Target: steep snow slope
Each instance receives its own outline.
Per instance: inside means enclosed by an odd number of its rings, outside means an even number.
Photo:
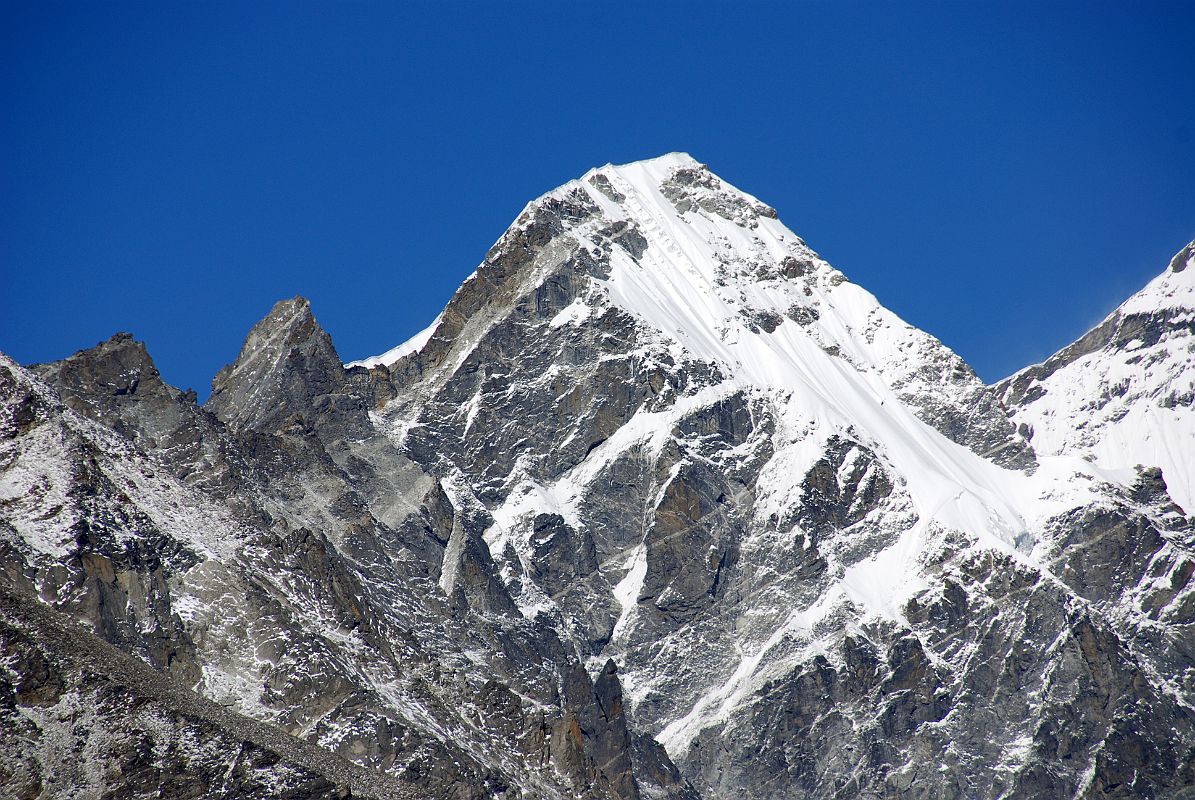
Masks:
[[[346,364],[346,369],[356,366],[371,368],[381,365],[389,366],[399,359],[422,348],[431,337],[441,318],[437,316],[428,326],[403,343],[380,355],[363,359]]]
[[[1078,454],[1107,469],[1124,469],[1140,465],[1161,467],[1170,495],[1189,513],[1195,513],[1195,363],[1195,241],[1175,256],[1168,268],[1083,337],[1039,365],[1031,366],[1000,382],[996,388],[1010,408],[1013,421],[1031,427],[1033,445],[1040,454]]]

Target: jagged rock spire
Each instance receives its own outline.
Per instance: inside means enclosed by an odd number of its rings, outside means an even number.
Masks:
[[[367,429],[364,400],[348,391],[345,371],[330,337],[318,324],[306,298],[296,297],[276,304],[267,316],[252,328],[235,362],[221,370],[213,380],[211,397],[204,406],[231,428],[271,433],[286,432],[315,432],[335,438],[363,435]]]

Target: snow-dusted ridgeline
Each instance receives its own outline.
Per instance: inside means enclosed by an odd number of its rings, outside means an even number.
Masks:
[[[1105,468],[1161,467],[1170,495],[1190,514],[1195,514],[1195,387],[1195,241],[1176,255],[1167,268],[1081,339],[1039,365],[1031,366],[1000,382],[997,387],[1011,408],[1014,421],[1031,427],[1033,445],[1039,453],[1080,455]]]

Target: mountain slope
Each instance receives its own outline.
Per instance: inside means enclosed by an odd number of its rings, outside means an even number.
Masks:
[[[125,335],[37,370],[60,382],[56,389],[7,359],[0,363],[4,413],[0,420],[0,552],[11,579],[166,674],[179,684],[359,764],[398,776],[420,797],[481,797],[507,790],[539,797],[635,797],[635,784],[621,794],[585,789],[585,785],[626,779],[631,768],[650,772],[645,781],[677,782],[667,758],[600,714],[601,700],[619,697],[617,677],[594,683],[551,631],[519,620],[460,619],[428,573],[437,572],[458,513],[436,482],[393,451],[363,441],[351,455],[352,481],[329,454],[356,417],[333,404],[297,401],[294,414],[257,417],[244,405],[231,416],[265,426],[263,431],[234,428],[159,381],[143,347]],[[284,368],[302,361],[289,352],[329,355],[336,375],[340,364],[303,302],[286,302],[248,340],[249,353],[228,372],[271,386],[293,384],[285,375],[237,368],[268,361]],[[351,483],[384,496],[375,517]],[[386,466],[386,480],[375,487],[368,459]],[[305,336],[269,335],[268,327],[305,331]],[[278,358],[265,358],[260,340],[282,349]],[[63,771],[68,766],[47,760],[42,773]],[[88,686],[79,685],[69,702],[82,702]],[[256,401],[262,391],[237,393]]]
[[[0,650],[5,668],[0,673],[0,742],[4,743],[0,769],[6,796],[109,796],[134,787],[157,797],[159,788],[177,796],[202,796],[218,789],[223,798],[340,798],[345,796],[411,798],[418,796],[400,781],[355,765],[272,727],[195,696],[137,659],[127,655],[0,579]]]
[[[0,363],[0,546],[12,580],[177,682],[361,766],[389,774],[424,796],[633,798],[1030,797],[1179,797],[1195,779],[1195,533],[1155,470],[1108,471],[1076,455],[1033,448],[995,393],[941,342],[903,322],[815,254],[764,205],[680,153],[645,162],[596,169],[530,203],[427,331],[379,356],[344,366],[302,297],[280,303],[251,331],[237,360],[219,373],[206,406],[162,383],[146,351],[126,334],[49,366]]]
[[[427,334],[368,363],[392,385],[374,419],[412,458],[475,496],[494,520],[480,532],[524,615],[562,614],[566,630],[593,665],[612,657],[621,665],[633,722],[661,739],[688,774],[714,794],[810,796],[918,782],[926,793],[1081,792],[1103,776],[1116,711],[1105,708],[1073,723],[1088,732],[1058,769],[1047,736],[1063,707],[1040,701],[1042,694],[1090,691],[1096,664],[1084,660],[1055,687],[1066,643],[1097,635],[1119,674],[1150,673],[1158,715],[1183,723],[1182,745],[1151,781],[1189,762],[1189,524],[1152,493],[1147,475],[1136,489],[1120,485],[1077,458],[1035,459],[991,393],[942,344],[906,325],[818,258],[760,202],[726,184],[684,155],[624,166],[606,166],[529,204]],[[777,718],[775,694],[809,692],[817,712],[801,719]],[[915,752],[947,750],[950,739],[959,760],[929,775],[917,772]],[[995,691],[1013,714],[992,720],[985,706]],[[1116,564],[1110,569],[1075,557],[1084,548]],[[920,663],[913,684],[898,678],[908,657]],[[795,733],[820,743],[789,753]],[[1010,593],[1023,599],[992,623]],[[1167,616],[1173,627],[1156,628],[1146,613]],[[871,677],[857,684],[858,657]],[[826,683],[854,687],[839,698]]]
[[[1171,495],[1188,513],[1195,512],[1195,416],[1190,409],[1195,400],[1195,241],[1174,256],[1167,269],[1076,342],[1043,362],[1016,373],[994,387],[1009,407],[1013,421],[1031,427],[1033,444],[1042,454],[1079,454],[1108,469],[1131,468],[1139,464],[1161,468]]]

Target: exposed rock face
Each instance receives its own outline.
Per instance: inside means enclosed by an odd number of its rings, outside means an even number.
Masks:
[[[367,434],[366,408],[360,395],[348,390],[344,368],[328,334],[319,327],[305,298],[297,297],[279,303],[250,332],[236,362],[222,369],[213,382],[211,395],[205,406],[230,428],[239,431],[250,430],[266,433],[295,432],[319,432],[322,436],[361,437]]]
[[[401,781],[355,765],[272,727],[200,698],[72,623],[69,618],[43,607],[4,581],[0,585],[0,739],[4,755],[0,768],[5,797],[183,797],[276,798],[416,797]]]
[[[339,756],[395,776],[412,796],[461,798],[491,796],[638,796],[631,765],[642,760],[646,783],[662,796],[683,796],[688,790],[665,755],[610,737],[606,725],[586,725],[570,738],[571,720],[600,718],[599,698],[575,654],[544,621],[525,620],[511,599],[480,536],[491,518],[471,494],[429,476],[369,427],[357,441],[364,404],[337,360],[327,372],[341,382],[312,382],[314,398],[296,394],[306,365],[319,358],[327,339],[300,302],[295,315],[273,315],[256,328],[238,362],[222,379],[226,394],[259,402],[274,387],[279,416],[216,405],[229,424],[161,384],[144,348],[123,336],[38,371],[64,384],[52,388],[10,361],[1,362],[3,465],[3,565],[8,578],[62,611],[87,622],[95,633],[171,677],[180,691],[188,687]],[[112,773],[99,782],[116,792],[151,792],[179,781],[212,791],[208,762],[188,750],[175,761],[155,754],[216,734],[181,721],[163,741],[156,737],[175,723],[155,713],[130,728],[130,739],[94,733],[95,748],[144,753],[145,771]],[[263,779],[283,792],[291,768],[266,754],[264,766],[244,780],[247,797]],[[70,703],[96,702],[99,714],[124,715],[125,706],[87,684],[71,685]],[[29,781],[64,772],[66,752],[46,751]],[[317,782],[287,796],[335,796],[343,789]],[[65,723],[57,717],[44,722],[50,737]],[[48,796],[70,793],[65,783],[53,785]],[[2,769],[29,770],[15,761]]]
[[[144,345],[126,333],[118,333],[108,340],[59,362],[31,366],[34,372],[56,387],[63,404],[75,412],[115,430],[145,450],[169,451],[171,463],[212,472],[213,462],[222,461],[220,453],[204,446],[209,445],[204,415],[197,406],[194,391],[181,392],[164,383]]]
[[[944,345],[895,317],[782,226],[773,210],[682,155],[597,170],[530,203],[427,333],[385,355],[346,368],[301,297],[278,304],[251,332],[237,360],[218,375],[206,406],[162,383],[144,348],[125,335],[33,371],[0,361],[0,563],[9,582],[0,704],[10,742],[80,737],[120,768],[95,776],[71,772],[63,749],[2,748],[0,771],[28,793],[69,794],[51,773],[128,796],[171,790],[297,796],[383,795],[466,798],[1182,797],[1195,777],[1195,530],[1172,496],[1167,465],[1109,472],[1063,456],[1018,422],[1031,400],[1011,383],[990,390]],[[208,717],[157,694],[140,704],[144,673],[183,698],[186,686],[253,719],[276,739],[250,738],[235,715]],[[68,615],[138,661],[95,655],[37,631]],[[84,734],[60,710],[82,703],[130,725]],[[1169,312],[1157,343],[1174,340],[1182,314]]]
[[[176,407],[189,401],[193,405],[195,400],[165,384],[142,343],[135,341],[130,333],[118,333],[108,340],[62,361],[32,367],[45,379],[58,387],[63,401],[69,408],[93,419],[120,420],[120,431],[133,438],[144,437],[147,431],[133,426],[139,423],[145,425],[165,415],[181,416]],[[145,443],[152,449],[159,443],[151,439]]]

